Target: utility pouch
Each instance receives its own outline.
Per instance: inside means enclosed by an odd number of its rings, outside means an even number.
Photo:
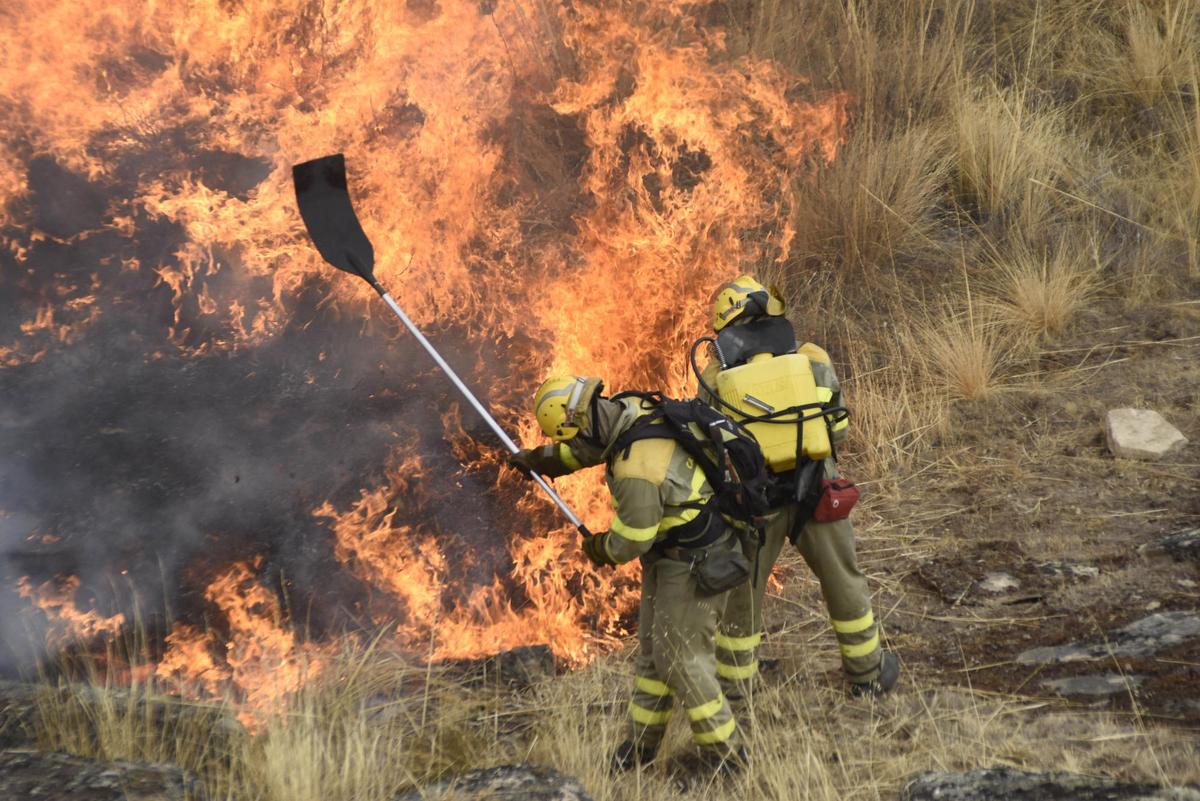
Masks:
[[[700,594],[708,596],[721,594],[738,586],[748,580],[752,571],[750,563],[740,549],[721,548],[716,550],[712,549],[707,550],[701,559],[692,563],[691,572],[696,581]]]
[[[794,500],[798,507],[792,530],[788,534],[790,542],[795,545],[804,526],[814,515],[822,496],[823,462],[806,460],[797,468],[795,477]]]
[[[844,519],[848,516],[860,497],[860,492],[853,482],[844,478],[822,479],[819,499],[813,513],[813,520],[822,523],[833,522]]]

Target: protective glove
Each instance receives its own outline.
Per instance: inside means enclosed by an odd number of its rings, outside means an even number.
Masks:
[[[536,449],[523,449],[511,454],[506,458],[507,464],[520,472],[525,478],[530,479],[531,475],[534,470],[532,463]]]
[[[532,477],[532,473],[536,472],[547,478],[555,478],[571,472],[561,461],[557,456],[557,446],[551,445],[530,449],[524,449],[512,454],[507,457],[507,463],[519,471],[528,479]]]
[[[584,553],[592,564],[598,567],[616,565],[617,563],[609,554],[606,544],[606,540],[609,535],[607,531],[590,537],[585,537],[582,541],[581,547]]]

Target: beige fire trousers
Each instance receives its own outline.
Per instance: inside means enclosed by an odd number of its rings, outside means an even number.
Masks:
[[[703,749],[726,753],[734,751],[741,742],[740,732],[717,678],[714,636],[730,593],[704,597],[698,592],[689,563],[664,557],[649,557],[644,559],[634,688],[629,706],[630,738],[644,749],[655,750],[664,735],[676,698],[680,700],[688,718],[694,742]],[[738,548],[736,538],[732,537],[711,547]]]
[[[848,518],[836,522],[820,523],[810,520],[804,525],[796,544],[805,561],[818,579],[847,677],[852,682],[868,682],[877,678],[881,657],[879,631],[872,610],[867,582],[857,565],[853,528]],[[756,568],[752,580],[731,591],[716,637],[717,674],[727,696],[736,700],[745,696],[758,672],[758,662],[755,653],[763,632],[762,604],[771,571],[796,522],[798,505],[791,504],[774,511],[768,520],[761,545],[756,550],[753,545],[746,546],[746,556]],[[833,478],[836,467],[827,459],[825,474]]]

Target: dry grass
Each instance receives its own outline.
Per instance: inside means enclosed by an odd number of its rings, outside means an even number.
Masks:
[[[911,347],[931,385],[949,398],[970,401],[984,400],[992,396],[1000,389],[1004,368],[1012,359],[1011,341],[993,317],[969,302],[961,313],[946,307],[937,315],[913,324]]]
[[[641,799],[808,798],[820,801],[893,798],[906,779],[923,770],[960,770],[1001,765],[1033,770],[1067,770],[1173,784],[1200,780],[1192,743],[1169,730],[1155,730],[1105,714],[1078,712],[1038,699],[995,696],[931,684],[918,668],[906,671],[902,692],[879,702],[849,700],[835,675],[829,649],[814,646],[807,630],[823,626],[816,617],[779,632],[769,646],[785,659],[740,715],[753,759],[747,774],[732,783],[680,789],[676,777],[677,760],[691,750],[685,716],[676,717],[658,761],[642,770],[614,776],[606,763],[623,735],[631,669],[628,653],[616,653],[587,668],[516,693],[502,687],[457,683],[371,650],[345,653],[324,680],[310,685],[252,733],[231,725],[225,707],[190,707],[186,717],[165,708],[179,702],[161,698],[147,684],[123,691],[45,689],[38,731],[44,747],[104,758],[174,762],[199,774],[210,799],[259,799],[263,801],[384,801],[403,789],[467,768],[519,762],[550,765],[581,780],[596,800]]]
[[[238,782],[231,774],[232,757],[244,747],[244,732],[232,719],[228,709],[214,705],[190,705],[163,693],[151,683],[134,682],[128,687],[115,688],[99,681],[86,685],[45,685],[39,689],[35,732],[39,748],[107,760],[126,760],[176,764],[198,776],[212,799],[225,797]]]
[[[955,173],[957,198],[963,206],[983,217],[1012,214],[1022,207],[1031,205],[1045,195],[1037,182],[1052,184],[1066,172],[1069,146],[1065,131],[1065,112],[1050,108],[1032,108],[1030,99],[1023,91],[967,88],[956,98],[951,115],[955,139]]]
[[[995,274],[992,278],[995,296],[991,304],[996,316],[1010,331],[1017,342],[1039,344],[1064,332],[1095,291],[1102,266],[1095,242],[1065,242],[1049,248],[1035,248],[1015,236],[1010,242],[992,249],[991,257]]]
[[[1198,5],[1191,0],[1157,3],[1131,2],[1094,5],[1076,24],[1073,34],[1066,39],[1060,73],[1079,87],[1081,110],[1113,138],[1150,145],[1160,133],[1160,111],[1178,102],[1191,84],[1195,69],[1200,29],[1197,22]]]
[[[488,762],[498,735],[486,722],[502,699],[499,693],[471,689],[441,670],[415,666],[397,655],[368,647],[349,646],[319,675],[272,713],[235,715],[236,706],[230,703],[189,703],[167,695],[152,681],[135,681],[125,687],[113,687],[94,670],[88,684],[44,684],[38,694],[35,733],[40,748],[109,760],[119,759],[175,763],[199,777],[209,798],[262,799],[266,801],[385,801],[405,787],[418,785],[436,776]]]
[[[456,769],[462,770],[486,761],[492,743],[472,722],[483,719],[488,698],[482,694],[472,695],[438,673],[431,674],[394,656],[369,651],[343,654],[334,669],[293,697],[282,714],[270,717],[237,757],[244,765],[246,783],[265,799],[312,801],[343,798],[365,801],[386,801],[400,789]]]
[[[605,714],[600,710],[619,705],[626,682],[606,664],[543,686],[533,700],[534,710],[553,710],[552,727],[532,743],[533,761],[556,765],[579,776],[598,801],[622,799],[741,798],[837,800],[894,798],[906,779],[923,770],[965,770],[984,765],[1008,765],[1034,770],[1065,769],[1158,781],[1188,781],[1200,774],[1187,745],[1164,733],[1145,732],[1111,717],[1068,713],[1044,715],[1048,703],[1022,698],[999,698],[957,689],[936,689],[908,676],[904,693],[879,703],[850,701],[831,683],[820,659],[793,655],[742,717],[749,721],[748,746],[754,758],[746,777],[728,786],[705,786],[682,793],[671,780],[673,761],[688,750],[685,722],[673,723],[663,755],[650,767],[615,779],[604,769],[603,760],[621,738],[619,709]]]
[[[1168,106],[1168,143],[1160,158],[1164,167],[1159,175],[1160,183],[1157,188],[1147,185],[1145,202],[1148,210],[1157,207],[1161,216],[1156,219],[1151,213],[1151,227],[1161,227],[1164,237],[1181,243],[1185,251],[1188,276],[1200,276],[1200,107],[1193,94],[1176,96]],[[1200,69],[1193,61],[1188,86],[1200,88]],[[1200,36],[1195,42],[1200,47]]]
[[[778,62],[811,79],[817,87],[850,91],[857,100],[857,127],[874,135],[891,130],[896,122],[904,128],[938,117],[954,93],[955,78],[965,70],[975,4],[966,0],[899,0],[885,5],[858,0],[833,4],[818,0],[745,0],[730,4],[734,54],[746,51]]]
[[[905,475],[911,470],[928,443],[945,433],[948,409],[946,395],[930,390],[915,369],[916,355],[906,350],[909,337],[900,336],[884,340],[870,355],[860,350],[851,350],[848,377],[843,383],[843,392],[853,411],[847,450],[856,474],[876,478]]]
[[[629,683],[629,661],[619,653],[589,668],[515,695],[500,689],[434,683],[407,694],[388,675],[397,670],[395,662],[353,660],[344,664],[335,686],[312,687],[255,735],[218,736],[195,718],[152,755],[138,749],[131,740],[109,741],[104,758],[167,759],[186,766],[200,745],[209,749],[204,776],[211,797],[271,801],[383,801],[402,789],[443,772],[516,761],[550,765],[579,778],[598,801],[646,797],[658,799],[735,799],[749,794],[762,799],[891,799],[907,778],[922,770],[969,770],[980,765],[1007,765],[1029,770],[1072,770],[1153,782],[1182,783],[1200,778],[1188,741],[1166,731],[1145,730],[1115,717],[1061,710],[1048,717],[1044,700],[990,697],[961,689],[937,688],[907,674],[904,692],[878,703],[849,700],[829,679],[827,667],[811,650],[790,652],[781,675],[775,675],[742,714],[753,759],[747,774],[736,782],[680,790],[674,777],[675,760],[691,750],[685,722],[674,723],[659,761],[643,770],[616,777],[607,771],[607,758],[624,734],[624,702]],[[129,733],[155,737],[159,727],[148,719],[119,712],[124,700],[93,714],[130,724]],[[53,704],[49,696],[43,713],[67,715],[77,706]],[[503,705],[504,719],[487,713]],[[221,759],[211,749],[222,741]]]
[[[854,137],[835,161],[796,183],[792,203],[792,226],[796,233],[791,262],[793,271],[829,270],[832,277],[854,280],[893,268],[897,261],[909,261],[938,251],[934,237],[938,226],[937,209],[949,168],[943,136],[928,127],[918,127],[877,139],[864,135]]]

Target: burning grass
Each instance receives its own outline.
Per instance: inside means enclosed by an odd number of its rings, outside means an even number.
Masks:
[[[684,395],[686,343],[704,330],[709,287],[750,264],[784,287],[801,335],[829,347],[855,417],[842,459],[868,490],[863,554],[876,586],[897,594],[905,576],[936,551],[963,545],[944,528],[1013,507],[1005,484],[1037,470],[974,460],[982,440],[1015,437],[1034,388],[1088,396],[1107,388],[1096,378],[1108,362],[1083,362],[1154,338],[1183,339],[1158,303],[1190,304],[1200,274],[1199,4],[769,0],[710,3],[701,23],[674,4],[641,6],[627,18],[603,3],[504,4],[484,19],[476,2],[355,15],[345,3],[332,15],[347,27],[335,35],[297,6],[293,28],[278,34],[278,11],[250,2],[182,28],[166,25],[173,3],[159,3],[141,31],[121,26],[146,51],[120,69],[93,69],[85,24],[55,6],[49,26],[77,44],[68,64],[36,54],[0,60],[18,95],[58,74],[95,74],[98,88],[59,101],[39,90],[29,96],[29,120],[0,140],[0,229],[6,281],[33,274],[45,248],[102,239],[96,231],[13,232],[37,205],[21,156],[29,130],[61,165],[113,186],[114,197],[144,193],[103,210],[126,253],[111,262],[118,280],[162,301],[132,337],[164,342],[147,360],[190,359],[262,349],[365,309],[366,293],[324,284],[298,235],[283,168],[318,148],[347,150],[359,164],[373,163],[355,199],[378,244],[384,278],[402,284],[420,324],[437,322],[457,354],[490,383],[488,399],[535,441],[534,424],[516,409],[543,374],[554,369],[603,372],[613,388],[641,385]],[[446,771],[533,758],[581,777],[597,799],[680,797],[661,768],[614,779],[603,769],[619,737],[627,689],[625,627],[634,580],[586,568],[565,533],[436,393],[389,407],[387,397],[412,396],[429,376],[379,380],[395,349],[368,353],[368,368],[346,372],[356,391],[367,386],[382,415],[369,423],[390,444],[386,458],[350,460],[324,487],[296,494],[329,542],[320,586],[333,565],[370,590],[347,605],[361,627],[399,620],[398,634],[369,648],[308,640],[281,599],[286,571],[240,554],[186,589],[217,625],[195,620],[163,635],[168,654],[141,669],[95,673],[90,694],[46,690],[38,734],[44,747],[106,757],[176,761],[202,777],[217,798],[381,800]],[[1056,701],[971,690],[972,664],[951,675],[914,658],[900,696],[875,705],[847,702],[831,681],[816,635],[784,626],[783,668],[757,698],[750,727],[755,763],[745,783],[726,794],[767,798],[892,798],[907,774],[988,764],[1079,770],[1170,783],[1199,780],[1187,735],[1134,718],[1068,708]],[[45,288],[53,304],[25,284],[8,297],[39,297],[0,332],[0,371],[42,365],[104,330],[126,300],[108,302],[95,276],[76,287]],[[269,176],[250,192],[136,164],[162,157],[145,140],[168,139],[156,114],[179,114],[213,132],[195,145],[262,154]],[[560,658],[580,670],[525,692],[465,684],[419,657],[468,656],[550,637]],[[78,621],[102,641],[131,618],[112,608],[85,610],[75,583],[40,578],[22,584],[53,625]],[[597,530],[608,518],[605,498],[594,480],[558,483]],[[1090,453],[1090,436],[1038,424],[1039,458],[1057,450]],[[138,225],[179,229],[174,255],[159,260],[138,241]],[[165,690],[221,701],[194,716],[166,716]],[[329,316],[290,321],[286,299],[316,291]],[[792,600],[780,619],[820,617],[813,598]],[[34,39],[21,24],[0,38],[27,55]],[[1112,381],[1111,397],[1133,403],[1131,381]],[[372,33],[390,27],[420,34],[390,38]],[[341,367],[305,381],[341,381]],[[377,321],[354,333],[388,336]],[[1058,409],[1056,424],[1082,413]]]

